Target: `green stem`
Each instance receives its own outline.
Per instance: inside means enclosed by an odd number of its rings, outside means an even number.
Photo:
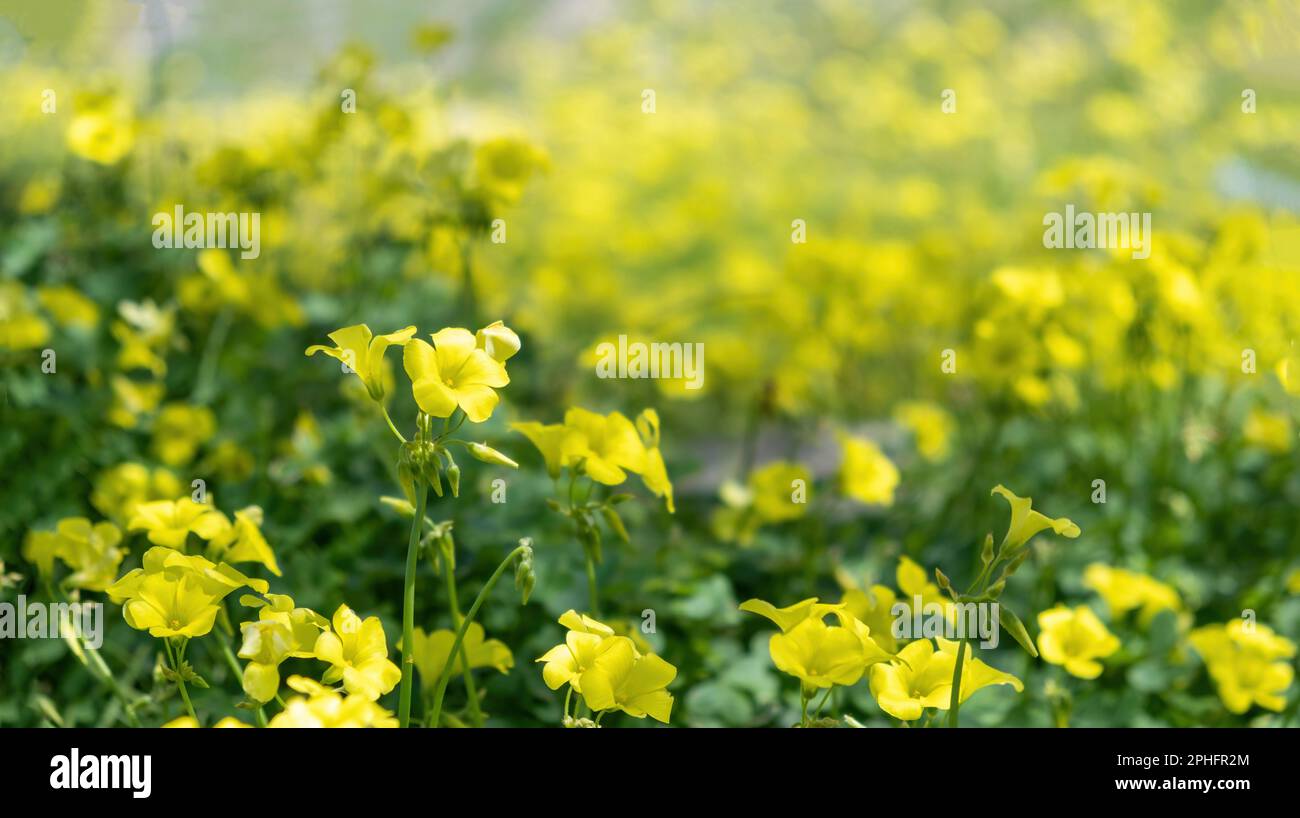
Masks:
[[[966,639],[959,639],[959,645],[954,669],[949,710],[948,727],[957,729],[960,704],[960,694],[964,660],[967,643]]]
[[[477,727],[483,726],[483,719],[479,704],[479,699],[477,691],[469,661],[467,649],[462,645],[460,653],[461,662],[463,666],[463,678],[468,698],[472,724]],[[444,566],[447,587],[449,607],[453,626],[459,626],[461,618],[453,568],[451,560],[446,560]]]
[[[415,587],[418,558],[420,533],[425,514],[427,487],[423,480],[419,479],[415,488],[417,504],[410,531],[404,581],[402,645],[402,673],[399,697],[399,726],[404,728],[409,726],[410,718],[413,668]]]
[[[594,559],[591,552],[588,548],[586,551],[586,569],[589,594],[589,606],[592,617],[599,619],[601,615],[600,612],[596,572]]]
[[[396,437],[402,444],[407,442],[405,438],[397,428],[391,418],[386,407],[381,403],[381,410],[389,428]]]
[[[180,693],[189,716],[197,722],[197,717],[188,694],[187,688],[183,679],[180,675],[180,663],[178,659],[178,654],[174,653],[169,640],[164,638],[164,643],[172,670],[177,674],[176,680],[178,687]],[[183,648],[179,651],[179,655],[183,655]]]
[[[499,565],[480,591],[470,609],[458,628],[449,656],[454,656],[459,652],[469,625],[473,622],[480,608],[488,595],[508,566],[530,546],[523,544],[511,551]],[[436,689],[434,705],[430,720],[430,727],[439,727],[442,705],[447,685],[451,674],[452,662],[448,661],[444,667],[439,677]]]

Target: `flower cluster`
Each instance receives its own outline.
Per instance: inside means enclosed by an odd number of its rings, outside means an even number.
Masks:
[[[543,679],[550,689],[557,690],[566,685],[580,696],[581,701],[596,717],[596,723],[609,711],[620,711],[636,718],[650,717],[663,723],[669,723],[674,698],[666,689],[676,676],[676,668],[654,653],[643,653],[629,637],[619,635],[608,625],[570,609],[560,617],[559,623],[568,629],[564,643],[554,647],[535,661],[543,663]],[[572,722],[566,696],[565,724]]]

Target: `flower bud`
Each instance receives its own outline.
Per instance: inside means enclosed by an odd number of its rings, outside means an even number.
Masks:
[[[486,463],[504,466],[517,469],[519,464],[502,453],[482,443],[468,443],[468,449],[471,455],[476,459]]]
[[[476,334],[476,345],[496,361],[504,362],[518,352],[521,347],[521,342],[517,334],[498,320],[479,330]]]

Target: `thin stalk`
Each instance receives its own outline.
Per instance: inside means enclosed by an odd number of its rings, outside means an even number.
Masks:
[[[593,617],[599,619],[601,615],[600,611],[597,582],[594,558],[589,549],[586,552],[586,568],[589,597],[589,608]]]
[[[407,443],[406,439],[397,428],[391,418],[386,407],[381,402],[381,410],[389,428],[396,437],[401,443]]]
[[[469,625],[473,622],[480,608],[494,586],[509,565],[530,546],[525,544],[514,548],[498,566],[480,591],[457,631],[449,656],[455,656],[461,647]],[[432,728],[439,725],[443,700],[453,664],[449,661],[444,667],[438,679],[433,710],[430,721]]]
[[[959,640],[959,645],[954,669],[949,711],[948,728],[958,728],[958,717],[960,705],[960,694],[964,660],[967,642],[964,638]]]
[[[177,676],[176,680],[178,687],[180,693],[189,716],[197,722],[197,717],[188,694],[187,688],[183,679],[180,675],[180,664],[178,656],[183,656],[183,647],[176,653],[174,653],[169,640],[164,638],[164,643],[170,664],[173,671]]]
[[[467,649],[462,645],[460,653],[461,662],[463,666],[463,677],[470,708],[471,720],[474,726],[479,727],[483,726],[483,719],[479,704],[479,699],[477,691],[469,661]],[[453,626],[458,626],[461,618],[458,602],[458,598],[453,569],[450,560],[446,560],[444,566],[448,596],[448,602]]]
[[[415,489],[417,504],[410,531],[404,581],[402,647],[402,673],[399,697],[399,726],[404,728],[409,726],[410,720],[413,668],[415,587],[418,559],[420,534],[425,514],[427,487],[423,479],[417,479]]]

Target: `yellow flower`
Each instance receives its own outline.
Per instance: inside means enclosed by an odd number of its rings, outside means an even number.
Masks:
[[[875,443],[869,440],[843,436],[841,440],[843,448],[843,459],[840,471],[840,488],[845,495],[866,504],[893,505],[894,493],[900,479],[899,470]]]
[[[291,676],[287,681],[288,686],[306,695],[292,697],[287,702],[284,710],[271,719],[268,726],[272,728],[395,728],[399,726],[398,721],[392,714],[367,697],[356,694],[345,696],[314,681],[300,676]]]
[[[897,598],[895,592],[887,586],[876,584],[864,589],[850,586],[844,592],[840,604],[847,612],[867,625],[872,639],[887,653],[895,653],[897,649],[897,641],[892,632],[894,616],[891,610]]]
[[[534,661],[544,663],[543,680],[551,690],[556,690],[569,683],[575,692],[582,693],[585,675],[594,668],[596,659],[603,651],[613,648],[613,640],[627,638],[613,636],[612,629],[609,634],[571,630],[566,634],[565,642],[552,648]]]
[[[211,630],[219,610],[219,597],[213,595],[195,575],[188,573],[173,578],[164,573],[147,574],[135,588],[132,598],[125,602],[123,610],[126,621],[132,628],[149,631],[150,635],[159,638],[182,636],[194,638],[203,636]]]
[[[614,629],[604,623],[570,609],[559,618],[558,622],[568,630],[564,643],[554,647],[534,662],[544,663],[543,678],[550,689],[557,690],[565,684],[571,684],[576,692],[582,693],[581,683],[583,675],[594,666],[594,661],[600,650],[610,648],[605,642],[615,637]]]
[[[54,318],[57,323],[63,326],[89,328],[94,328],[99,320],[99,309],[95,302],[88,298],[73,286],[52,286],[39,288],[37,292],[38,301]]]
[[[778,625],[782,632],[772,636],[769,642],[769,653],[777,668],[800,679],[805,691],[816,688],[855,684],[869,666],[892,658],[871,638],[869,627],[848,613],[843,606],[819,603],[817,598],[810,598],[784,608],[777,608],[764,600],[752,599],[741,604],[740,609],[766,617]],[[832,613],[839,619],[840,626],[827,626],[823,617]]]
[[[1005,498],[1011,506],[1012,514],[1008,530],[1001,546],[1004,554],[1009,554],[1021,547],[1036,534],[1051,527],[1055,533],[1070,538],[1077,538],[1081,532],[1078,526],[1066,517],[1051,519],[1032,509],[1032,499],[1019,497],[1001,485],[992,488],[992,493],[998,494]]]
[[[132,429],[138,425],[140,416],[154,411],[164,395],[165,389],[161,383],[139,383],[121,375],[114,375],[110,381],[114,399],[112,405],[108,411],[108,420],[121,428]]]
[[[571,464],[585,450],[585,439],[580,432],[563,424],[555,424],[545,425],[534,421],[510,423],[510,428],[523,434],[530,440],[543,456],[548,473],[553,479],[558,477],[562,468]]]
[[[643,718],[648,715],[663,723],[668,723],[674,699],[666,689],[678,673],[675,667],[655,654],[639,654],[630,638],[615,636],[607,639],[608,649],[600,651],[594,660],[594,668],[583,676],[582,696],[588,707],[594,712],[619,710],[637,718]]]
[[[778,523],[800,518],[807,513],[807,494],[811,487],[812,480],[811,473],[802,465],[787,461],[773,461],[753,471],[748,480],[753,512],[761,523]]]
[[[338,360],[361,379],[372,399],[378,401],[384,398],[384,355],[390,345],[406,346],[417,330],[414,325],[391,333],[375,336],[365,323],[336,330],[327,336],[336,344],[333,348],[322,345],[314,345],[307,348],[304,353],[309,356],[322,352]]]
[[[62,585],[94,591],[103,591],[112,584],[117,574],[117,570],[126,553],[118,547],[122,539],[122,532],[111,522],[91,523],[88,519],[77,517],[60,520],[54,532],[30,531],[23,548],[23,558],[36,565],[42,576],[52,577],[53,560],[57,557],[72,569],[72,573],[63,579]]]
[[[96,478],[90,499],[95,508],[121,525],[126,525],[135,515],[137,506],[143,502],[177,497],[183,493],[184,489],[179,479],[168,469],[159,467],[152,470],[139,463],[127,462],[103,471]]]
[[[230,523],[210,505],[197,503],[187,497],[175,501],[163,500],[140,503],[128,525],[131,531],[148,531],[148,538],[153,544],[183,550],[188,536],[191,532],[206,540],[210,540],[226,531]]]
[[[483,349],[477,347],[475,336],[464,328],[445,328],[432,335],[433,346],[418,338],[407,344],[404,353],[404,367],[412,382],[414,397],[421,410],[432,417],[449,417],[459,406],[471,422],[483,422],[490,417],[499,399],[495,389],[504,387],[510,382],[505,366]]]
[[[675,513],[672,485],[666,470],[666,466],[659,448],[660,442],[660,422],[656,410],[647,408],[637,417],[635,425],[644,449],[643,461],[640,467],[641,481],[656,497],[664,497],[668,513]]]
[[[56,557],[78,572],[64,580],[65,584],[92,590],[102,590],[112,582],[124,553],[116,547],[121,540],[121,531],[111,523],[103,522],[93,525],[85,518],[67,518],[59,521],[55,532],[30,530],[25,540],[22,552],[24,559],[36,565],[40,574],[48,578],[53,576],[53,564]]]
[[[251,579],[225,564],[217,564],[198,556],[187,556],[168,547],[158,546],[145,553],[142,567],[129,572],[106,589],[109,599],[123,605],[123,615],[129,626],[139,630],[148,630],[152,636],[160,638],[179,636],[194,638],[208,634],[219,611],[219,603],[230,592],[245,585],[264,594],[268,589],[264,581]]]
[[[1223,625],[1212,625],[1195,629],[1189,636],[1191,643],[1204,660],[1222,701],[1231,713],[1244,714],[1253,704],[1280,713],[1286,706],[1286,693],[1294,679],[1294,671],[1289,661],[1296,655],[1296,645],[1267,626],[1237,619]]]
[[[821,618],[808,618],[787,632],[773,635],[769,642],[769,652],[774,664],[779,670],[799,678],[806,688],[826,688],[835,685],[852,685],[857,683],[866,669],[861,643],[857,635],[847,628],[827,626]]]
[[[1101,674],[1103,667],[1099,661],[1115,653],[1120,647],[1120,642],[1085,604],[1072,609],[1059,605],[1038,615],[1040,633],[1037,644],[1042,658],[1049,663],[1063,666],[1071,675],[1085,679],[1093,679]]]
[[[810,618],[815,617],[819,619],[826,615],[842,608],[842,606],[823,603],[819,603],[818,598],[812,597],[783,608],[776,608],[772,603],[755,598],[746,601],[739,606],[740,610],[757,614],[768,619],[778,626],[783,633],[787,633],[795,627]]]
[[[618,412],[603,416],[575,406],[565,412],[565,426],[580,432],[584,442],[584,447],[578,457],[584,458],[584,470],[594,481],[607,485],[619,485],[627,479],[625,470],[639,472],[642,467],[645,451],[635,426],[627,417]]]
[[[154,426],[153,450],[160,461],[174,467],[186,465],[193,459],[199,447],[211,439],[216,429],[215,417],[208,408],[180,403],[173,403],[162,406]]]
[[[445,667],[456,633],[449,629],[443,629],[427,634],[418,626],[414,631],[412,655],[424,685],[432,689],[437,682]],[[473,621],[467,629],[461,644],[471,669],[491,667],[504,674],[514,665],[513,654],[504,643],[496,639],[486,640],[483,626]],[[463,673],[464,663],[461,656],[457,656],[452,669],[453,674]]]
[[[66,134],[67,145],[74,154],[103,165],[114,165],[129,153],[134,143],[134,136],[129,113],[121,103],[91,104],[84,101],[79,101],[77,114],[73,116]]]
[[[113,602],[121,604],[135,597],[144,580],[149,576],[161,574],[171,581],[178,581],[185,576],[193,577],[203,590],[218,600],[224,598],[228,593],[245,586],[263,594],[267,593],[270,585],[264,580],[250,578],[225,563],[218,564],[197,555],[186,555],[170,547],[156,546],[148,550],[143,556],[142,567],[131,570],[106,589],[106,593]]]
[[[915,439],[918,452],[925,458],[932,461],[941,459],[947,455],[954,424],[950,415],[936,404],[926,402],[912,401],[903,403],[896,407],[894,414],[895,419],[911,431]]]
[[[1082,585],[1099,593],[1106,603],[1112,617],[1120,617],[1131,611],[1140,609],[1139,621],[1146,625],[1161,610],[1181,611],[1181,603],[1178,593],[1174,588],[1147,575],[1094,562],[1085,568]]]
[[[913,641],[903,648],[895,662],[873,665],[870,674],[870,690],[880,708],[897,719],[909,721],[918,719],[926,708],[948,709],[951,702],[952,683],[959,643],[938,637],[939,649],[937,653],[928,639]],[[960,702],[964,703],[977,691],[985,687],[1002,684],[1010,685],[1019,693],[1024,685],[1014,676],[995,669],[973,656],[973,649],[968,644],[963,663]]]
[[[250,660],[244,671],[242,679],[243,689],[253,699],[260,702],[271,701],[278,692],[280,684],[279,664],[286,658],[309,658],[314,656],[314,647],[319,637],[329,626],[328,621],[311,609],[295,607],[293,599],[284,595],[267,594],[266,601],[250,596],[243,597],[240,602],[261,608],[257,621],[240,623],[243,642],[238,654],[242,658]]]
[[[388,659],[388,648],[382,624],[378,617],[372,616],[363,620],[345,604],[339,606],[333,617],[333,630],[322,633],[316,642],[314,652],[316,657],[332,666],[324,675],[323,680],[329,684],[342,680],[347,691],[373,701],[393,689],[401,678],[401,670]]]
[[[262,564],[276,576],[280,576],[281,572],[272,549],[260,530],[263,517],[262,509],[258,506],[250,506],[235,512],[235,520],[233,524],[228,522],[223,515],[221,519],[226,525],[225,529],[211,538],[209,557],[231,563],[240,563],[251,562]]]
[[[0,285],[0,349],[24,350],[41,348],[49,340],[50,330],[49,324],[32,310],[28,292],[22,284],[12,281],[2,281]]]

